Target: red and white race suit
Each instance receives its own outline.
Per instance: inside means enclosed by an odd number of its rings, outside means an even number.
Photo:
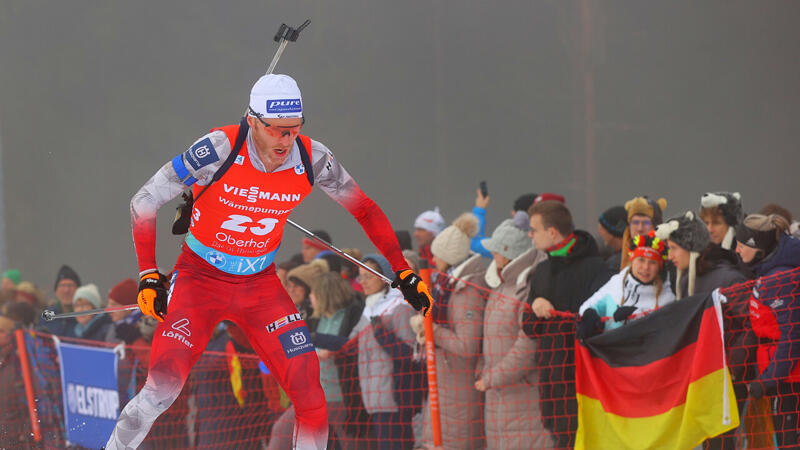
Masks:
[[[231,320],[244,331],[253,347],[290,398],[296,410],[295,448],[325,448],[328,429],[325,398],[319,382],[319,363],[306,325],[277,277],[272,263],[288,216],[310,191],[311,187],[296,141],[285,164],[274,171],[267,172],[255,149],[252,137],[249,131],[246,140],[229,170],[203,194],[193,206],[191,227],[171,279],[166,320],[158,325],[153,339],[148,378],[143,390],[126,405],[108,442],[106,449],[136,448],[146,436],[155,419],[167,409],[178,396],[190,370],[205,349],[214,327],[222,320]],[[230,154],[238,131],[238,124],[213,130],[196,141],[189,149],[166,164],[134,195],[131,204],[133,236],[141,274],[157,270],[155,258],[156,211],[192,184],[196,197]],[[300,136],[309,154],[315,184],[349,211],[361,225],[373,243],[397,271],[408,268],[392,228],[382,210],[361,191],[358,185],[324,145],[305,136]]]

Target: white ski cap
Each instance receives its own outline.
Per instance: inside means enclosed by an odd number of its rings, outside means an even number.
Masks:
[[[287,75],[279,74],[269,74],[261,77],[254,85],[250,94],[250,108],[264,118],[303,118],[301,93],[294,79]],[[253,115],[250,110],[249,114]]]

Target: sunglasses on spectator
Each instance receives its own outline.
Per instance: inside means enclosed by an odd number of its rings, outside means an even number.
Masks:
[[[299,134],[301,128],[305,122],[305,117],[302,117],[301,124],[294,126],[280,126],[272,125],[262,119],[263,115],[258,113],[248,106],[250,114],[254,117],[265,127],[267,132],[270,136],[278,138],[286,136],[295,135]]]
[[[652,226],[653,222],[649,219],[632,219],[630,223],[631,226]]]

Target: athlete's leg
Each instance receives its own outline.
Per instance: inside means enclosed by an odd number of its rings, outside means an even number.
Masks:
[[[147,435],[156,418],[170,407],[179,394],[191,368],[203,352],[210,338],[213,327],[218,322],[221,311],[220,301],[209,294],[214,290],[210,282],[199,274],[179,269],[173,282],[166,320],[158,325],[153,338],[148,376],[145,386],[123,409],[106,447],[108,449],[126,449],[137,448]]]
[[[292,401],[296,415],[294,437],[296,449],[325,449],[328,433],[328,421],[325,397],[320,383],[319,362],[304,321],[300,320],[295,306],[285,291],[276,275],[272,272],[249,284],[231,306],[232,320],[243,329],[252,345]]]

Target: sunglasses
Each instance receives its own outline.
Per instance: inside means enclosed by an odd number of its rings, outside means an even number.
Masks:
[[[287,136],[291,136],[299,134],[301,128],[305,123],[305,117],[302,117],[301,124],[289,127],[287,126],[280,126],[272,125],[263,120],[263,115],[252,109],[252,107],[248,106],[249,111],[251,116],[255,117],[265,128],[268,134],[274,137],[278,138]]]

